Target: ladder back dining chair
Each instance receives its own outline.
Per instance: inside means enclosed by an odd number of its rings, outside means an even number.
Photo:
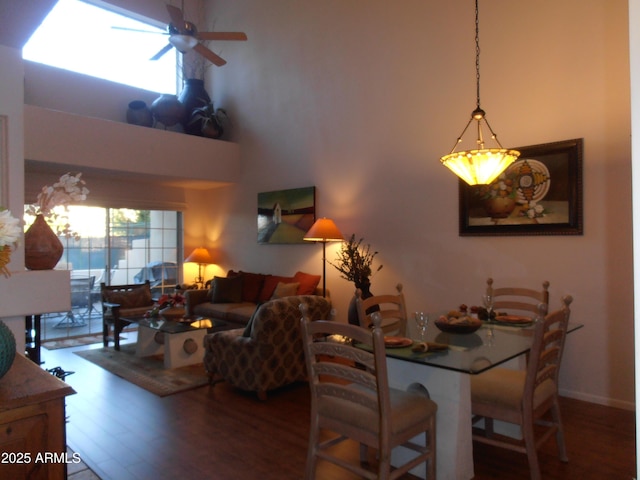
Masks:
[[[368,328],[372,325],[372,313],[379,312],[382,318],[382,329],[384,333],[388,335],[392,334],[400,336],[406,336],[407,332],[407,313],[404,294],[402,293],[403,286],[399,283],[396,287],[397,294],[391,294],[375,295],[368,298],[363,298],[361,289],[356,289],[356,303],[359,322],[361,327]]]
[[[543,318],[537,321],[534,327],[534,334],[526,371],[495,367],[478,375],[471,375],[471,397],[473,422],[477,423],[480,419],[484,419],[484,429],[475,428],[472,438],[476,441],[513,450],[527,455],[532,480],[539,480],[541,476],[537,453],[538,447],[555,433],[558,446],[559,457],[562,462],[568,462],[565,444],[558,397],[558,378],[570,314],[571,295],[562,298],[562,308],[544,316],[546,305],[541,303]],[[494,433],[493,420],[506,422],[519,425],[522,431],[522,441]],[[542,425],[543,433],[536,438],[534,434],[534,426]]]
[[[315,478],[318,459],[323,459],[368,479],[395,479],[426,461],[429,480],[435,480],[436,444],[435,420],[437,405],[429,399],[427,391],[404,391],[390,388],[388,383],[385,348],[379,315],[374,315],[374,325],[372,329],[334,321],[318,320],[311,322],[303,306],[301,305],[303,342],[311,392],[311,424],[305,478],[310,480]],[[360,463],[351,462],[332,447],[348,438],[360,443]],[[391,468],[391,450],[401,445],[417,453],[403,465]],[[375,449],[377,454],[377,469],[367,468],[368,448]],[[332,431],[334,436],[324,441],[321,437],[321,430]],[[425,443],[421,445],[411,440],[422,433]],[[332,341],[337,336],[343,341]]]
[[[539,304],[549,304],[549,288],[550,284],[547,280],[542,283],[542,290],[537,290],[532,288],[518,287],[504,287],[496,288],[493,286],[494,278],[488,278],[487,281],[486,293],[493,295],[493,310],[496,312],[506,310],[509,314],[513,314],[514,309],[518,314],[523,313],[529,315],[533,314],[537,315],[539,310]]]

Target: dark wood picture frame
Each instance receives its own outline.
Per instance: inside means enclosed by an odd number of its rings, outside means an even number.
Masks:
[[[258,212],[257,220],[258,232],[257,239],[259,244],[309,244],[313,242],[303,241],[304,236],[314,223],[316,219],[315,210],[315,186],[258,193]]]
[[[459,179],[459,236],[544,235],[583,235],[583,183],[582,178],[583,138],[568,140],[517,148],[521,153],[519,158],[491,185],[470,186]]]

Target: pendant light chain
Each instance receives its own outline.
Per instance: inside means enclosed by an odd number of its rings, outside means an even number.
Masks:
[[[479,32],[479,13],[478,0],[475,0],[475,32],[476,54],[476,78],[477,100],[477,108],[480,109],[480,55]]]
[[[503,171],[518,158],[521,152],[503,148],[486,118],[485,112],[480,107],[480,53],[479,30],[479,0],[475,0],[475,11],[476,97],[476,108],[472,113],[470,118],[450,153],[440,158],[441,163],[451,170],[469,185],[488,184],[492,183],[498,176]],[[469,127],[475,120],[476,128],[475,149],[456,152],[456,149]],[[483,134],[482,123],[484,123],[492,140],[496,143],[498,148],[486,148]]]

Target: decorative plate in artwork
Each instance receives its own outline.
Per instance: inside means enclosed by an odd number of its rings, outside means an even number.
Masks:
[[[533,201],[540,202],[548,192],[550,187],[550,174],[546,166],[542,162],[532,159],[520,159],[509,166],[506,173],[508,177],[515,178],[516,202],[523,204]]]

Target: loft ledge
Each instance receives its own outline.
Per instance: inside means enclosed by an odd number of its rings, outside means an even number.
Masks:
[[[232,183],[236,183],[240,176],[240,149],[237,143],[200,137],[171,131],[132,125],[125,123],[74,114],[25,104],[25,159],[85,167],[107,168],[114,171],[170,177],[177,179]]]

